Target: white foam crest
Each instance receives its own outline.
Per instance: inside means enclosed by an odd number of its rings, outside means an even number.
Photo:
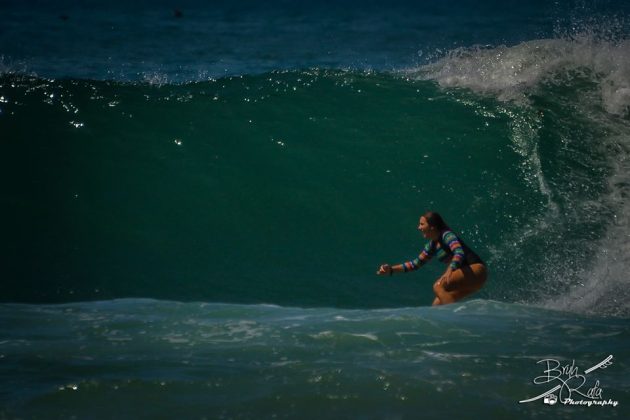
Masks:
[[[612,210],[614,214],[605,234],[598,243],[599,249],[590,261],[583,261],[585,270],[568,273],[549,273],[557,292],[545,299],[542,305],[551,308],[592,314],[630,316],[630,293],[628,287],[627,268],[630,264],[630,132],[626,118],[630,115],[630,41],[599,37],[590,31],[583,34],[566,38],[534,40],[510,47],[504,46],[493,48],[476,47],[456,49],[441,59],[411,72],[418,79],[435,81],[444,88],[464,88],[483,95],[488,95],[519,106],[506,108],[507,115],[516,108],[516,114],[508,115],[513,123],[512,142],[515,150],[523,155],[538,181],[540,191],[549,199],[544,222],[539,224],[543,229],[557,218],[557,209],[540,167],[535,111],[530,108],[530,95],[542,93],[550,86],[567,87],[581,89],[587,81],[586,91],[579,90],[579,103],[572,104],[581,115],[604,129],[599,140],[610,152],[608,161],[613,170],[608,179],[608,192],[598,198],[593,212],[600,208]],[[529,111],[519,115],[518,109]],[[523,235],[524,240],[532,235]]]
[[[11,74],[20,74],[32,76],[36,76],[34,72],[29,72],[26,63],[14,60],[7,57],[3,55],[0,55],[0,76]]]
[[[630,40],[619,41],[603,40],[589,33],[569,38],[532,40],[513,46],[457,48],[438,61],[421,67],[410,72],[414,77],[424,80],[434,80],[444,87],[455,87],[466,88],[478,93],[489,94],[503,101],[512,101],[524,104],[528,103],[527,97],[536,87],[545,82],[563,83],[567,77],[582,76],[596,83],[599,87],[603,107],[608,113],[624,116],[630,112]]]
[[[169,78],[166,74],[158,72],[146,72],[141,75],[143,82],[153,86],[159,86],[157,87],[163,86],[169,84]]]

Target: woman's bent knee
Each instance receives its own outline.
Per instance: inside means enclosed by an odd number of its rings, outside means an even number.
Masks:
[[[440,282],[440,280],[439,280],[435,282],[433,286],[433,290],[436,295],[444,290]]]

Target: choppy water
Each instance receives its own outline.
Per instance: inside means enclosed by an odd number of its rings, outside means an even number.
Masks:
[[[301,309],[264,305],[208,304],[139,300],[118,300],[114,301],[47,306],[2,305],[1,310],[3,393],[7,401],[2,416],[11,417],[15,412],[30,417],[48,417],[52,410],[59,417],[161,417],[169,414],[184,417],[332,417],[431,418],[447,415],[470,418],[483,413],[491,418],[548,416],[552,408],[555,414],[623,418],[624,402],[630,396],[623,373],[628,371],[627,325],[626,321],[589,318],[490,301],[477,300],[440,308],[406,308],[379,310],[355,310],[324,308]],[[601,345],[614,355],[613,365],[592,373],[582,392],[594,386],[597,376],[606,399],[612,397],[622,405],[597,407],[548,407],[541,402],[517,403],[551,389],[551,385],[533,385],[533,379],[544,372],[538,361],[552,356],[579,366],[581,372],[605,359]]]

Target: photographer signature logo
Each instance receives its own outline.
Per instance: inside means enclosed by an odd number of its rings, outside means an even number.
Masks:
[[[546,368],[541,376],[537,376],[533,381],[535,385],[551,384],[555,384],[554,387],[535,397],[519,401],[519,403],[527,403],[542,399],[545,405],[553,405],[560,403],[566,405],[609,406],[617,407],[618,401],[609,400],[604,399],[602,389],[599,380],[592,381],[588,384],[587,375],[599,369],[604,369],[613,364],[612,360],[614,356],[610,355],[605,359],[580,373],[579,367],[575,365],[574,359],[571,364],[567,364],[563,366],[560,362],[554,359],[544,359],[537,362],[537,364],[544,364]]]

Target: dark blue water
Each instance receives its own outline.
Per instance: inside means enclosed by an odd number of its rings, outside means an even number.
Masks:
[[[559,5],[548,2],[486,2],[460,1],[450,4],[434,1],[358,2],[344,0],[299,2],[211,1],[140,1],[133,4],[95,1],[27,2],[2,2],[1,53],[9,67],[34,72],[43,76],[127,80],[152,80],[187,81],[238,74],[252,74],[281,69],[301,69],[315,67],[389,70],[422,64],[459,46],[512,44],[551,36],[559,25],[573,14],[590,16],[591,10],[568,4]],[[175,15],[175,9],[182,14],[178,19]]]

